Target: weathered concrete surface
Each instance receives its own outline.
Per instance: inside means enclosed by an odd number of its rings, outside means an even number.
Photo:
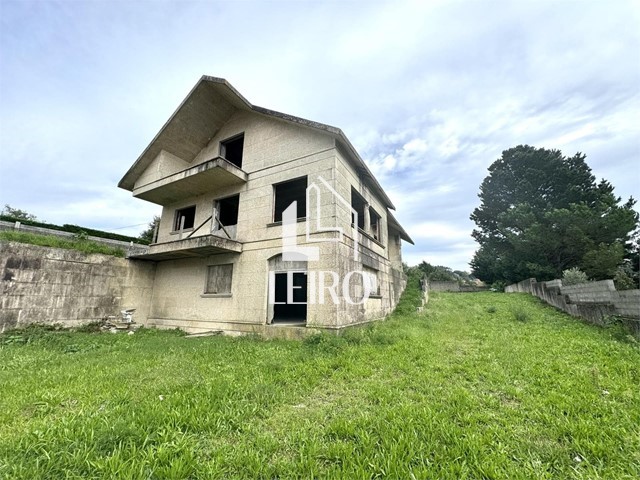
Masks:
[[[69,327],[98,320],[108,315],[118,315],[121,309],[137,308],[134,319],[146,319],[148,315],[155,272],[155,264],[96,254],[88,255],[81,252],[2,241],[0,247],[0,331],[21,327],[34,323],[60,323]]]
[[[131,191],[133,195],[157,202],[163,206],[156,243],[143,258],[157,262],[148,324],[163,327],[178,327],[190,331],[220,330],[237,332],[269,330],[274,308],[269,302],[268,292],[274,288],[271,266],[283,252],[283,226],[275,214],[277,185],[306,178],[307,223],[297,222],[296,244],[318,253],[309,256],[306,319],[306,328],[336,330],[381,318],[393,310],[406,283],[402,270],[401,240],[412,241],[390,213],[391,201],[341,131],[335,128],[252,106],[223,79],[204,77],[123,178],[119,186]],[[238,199],[234,241],[215,237],[218,202],[232,196]],[[206,292],[210,267],[231,265],[230,291],[223,295],[211,295]],[[242,165],[234,174],[219,158],[224,141],[243,135]],[[335,298],[313,301],[313,296],[325,292],[324,283],[312,286],[311,278],[322,278],[323,273],[334,274],[340,283]],[[357,305],[345,300],[363,296],[365,280],[377,284],[376,293]],[[180,211],[186,208],[193,212],[193,227],[180,230],[177,221]],[[362,221],[352,225],[352,195],[362,201]],[[183,241],[185,234],[193,236]]]
[[[458,282],[452,281],[429,281],[429,290],[435,292],[461,292],[460,286]]]
[[[632,330],[636,336],[640,336],[640,290],[616,291],[613,279],[568,286],[562,286],[562,280],[556,280],[538,283],[534,277],[505,287],[505,292],[509,293],[516,292],[530,293],[573,316],[579,317],[598,325],[603,325],[609,316],[616,316],[623,317],[625,322]]]

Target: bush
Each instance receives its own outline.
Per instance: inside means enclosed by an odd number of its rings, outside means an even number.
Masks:
[[[576,267],[563,271],[563,275],[562,282],[563,286],[575,285],[585,283],[587,283],[589,280],[586,274]]]
[[[529,313],[525,310],[522,308],[516,308],[512,310],[512,312],[515,320],[516,320],[523,323],[528,321],[530,317]]]
[[[618,267],[615,274],[614,278],[613,278],[615,286],[617,290],[628,290],[635,289],[636,287],[635,283],[632,277],[627,273],[623,267]]]
[[[59,225],[51,224],[30,219],[19,218],[3,214],[0,214],[0,220],[14,223],[19,220],[24,225],[32,226],[54,230],[68,232],[87,236],[91,236],[127,242],[132,242],[142,244],[147,244],[150,243],[138,238],[92,229],[69,224]]]

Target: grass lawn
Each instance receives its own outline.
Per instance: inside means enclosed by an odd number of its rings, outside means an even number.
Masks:
[[[521,293],[434,294],[424,313],[413,314],[416,291],[410,291],[392,319],[336,337],[318,336],[302,342],[216,337],[186,339],[176,332],[145,330],[133,335],[29,331],[0,336],[0,478],[113,478],[418,478],[559,478],[640,479],[640,347],[618,331],[587,326]]]

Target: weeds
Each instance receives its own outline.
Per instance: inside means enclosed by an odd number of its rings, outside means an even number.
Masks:
[[[23,232],[11,231],[0,231],[0,240],[11,241],[41,246],[75,250],[89,254],[103,254],[120,257],[124,257],[125,253],[123,249],[112,247],[87,240],[87,235],[80,233],[75,235],[71,239],[67,239],[51,235],[41,235]]]
[[[512,310],[512,314],[514,319],[519,322],[526,322],[530,320],[530,315],[528,311],[522,308],[518,307],[517,307],[513,309]]]
[[[334,335],[315,335],[301,342],[227,337],[183,338],[181,332],[144,329],[131,336],[50,330],[37,327],[0,336],[0,478],[25,479],[54,478],[429,478],[639,478],[640,472],[637,451],[638,419],[640,415],[640,349],[617,338],[613,327],[602,329],[575,320],[525,294],[479,293],[432,294],[425,317],[409,307],[421,294],[409,291],[400,305],[410,313]],[[527,321],[513,322],[517,312]]]

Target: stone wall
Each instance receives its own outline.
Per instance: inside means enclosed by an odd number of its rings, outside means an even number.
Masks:
[[[77,234],[69,232],[58,230],[28,225],[20,224],[20,222],[14,222],[0,221],[0,231],[13,231],[21,233],[30,233],[40,235],[55,236],[70,240],[75,239]],[[87,240],[111,247],[121,249],[127,256],[143,254],[147,252],[149,247],[145,245],[99,237],[91,236],[86,236]]]
[[[562,280],[555,280],[538,283],[534,277],[505,287],[505,293],[518,292],[529,293],[562,310],[573,316],[580,317],[594,324],[603,325],[608,316],[618,316],[623,318],[625,323],[629,326],[636,336],[640,336],[640,290],[616,291],[613,279],[568,286],[562,286]]]
[[[139,319],[142,323],[147,317],[149,312],[156,264],[96,254],[87,255],[81,252],[2,241],[0,245],[0,332],[13,328],[26,326],[33,323],[60,324],[72,326],[99,320],[108,315],[118,315],[120,310],[127,308],[136,308],[134,320]]]
[[[458,282],[452,281],[429,281],[429,290],[433,292],[460,292],[460,286]]]
[[[486,287],[481,287],[473,285],[461,285],[455,281],[430,281],[428,285],[429,290],[433,292],[476,292],[485,291],[489,289]]]

